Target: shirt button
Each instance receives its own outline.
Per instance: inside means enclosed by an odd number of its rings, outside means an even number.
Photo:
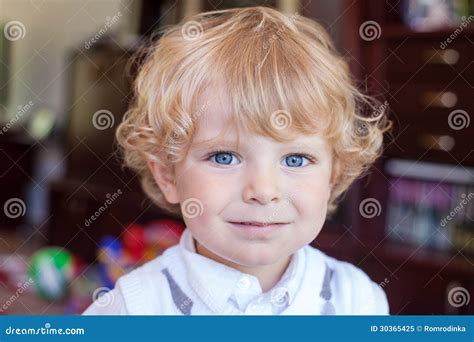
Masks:
[[[248,290],[250,287],[250,279],[247,277],[243,277],[238,281],[237,285],[239,289],[244,290]]]
[[[283,287],[279,287],[272,291],[271,296],[271,300],[272,304],[278,307],[282,307],[286,305],[288,303],[289,297],[288,291],[287,289]]]

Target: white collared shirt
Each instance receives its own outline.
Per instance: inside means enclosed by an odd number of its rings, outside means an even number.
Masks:
[[[90,315],[181,315],[277,315],[362,314],[367,315],[388,314],[388,306],[385,294],[377,284],[371,281],[365,273],[351,264],[334,259],[310,246],[305,246],[293,254],[290,262],[282,277],[272,289],[264,293],[257,278],[196,253],[193,238],[190,232],[187,228],[181,237],[179,245],[169,248],[162,255],[120,278],[115,288],[94,302],[83,314]]]

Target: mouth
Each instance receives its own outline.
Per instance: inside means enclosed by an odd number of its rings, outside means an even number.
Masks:
[[[248,221],[242,221],[240,222],[229,222],[232,224],[242,228],[277,228],[289,224],[289,222],[268,222]]]
[[[268,239],[277,236],[285,230],[288,226],[290,222],[271,222],[249,221],[233,221],[229,222],[235,231],[240,235],[247,239]]]

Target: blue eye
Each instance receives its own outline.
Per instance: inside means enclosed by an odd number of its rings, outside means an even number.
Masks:
[[[228,152],[218,152],[220,153],[216,153],[210,156],[210,159],[217,163],[217,164],[226,165],[231,165],[233,157],[234,159],[236,159],[233,154],[232,154]]]
[[[303,165],[305,159],[306,160],[308,164],[311,160],[307,157],[303,155],[298,154],[294,154],[285,158],[286,165],[292,167],[299,167],[308,165],[306,164]]]
[[[238,164],[239,160],[233,153],[224,151],[219,151],[212,154],[208,156],[207,160],[211,160],[215,163],[221,165],[229,165]],[[314,160],[311,156],[304,154],[292,154],[284,158],[286,166],[293,167],[302,167],[314,161]]]

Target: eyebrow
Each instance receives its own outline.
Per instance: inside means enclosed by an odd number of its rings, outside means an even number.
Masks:
[[[202,141],[193,143],[193,146],[197,148],[206,148],[210,147],[219,146],[236,147],[237,146],[237,142],[224,141],[220,140],[215,140],[207,141],[209,140],[206,140]]]
[[[220,148],[224,149],[227,148],[231,149],[238,148],[236,141],[216,140],[207,141],[209,140],[204,140],[197,142],[193,143],[193,148],[198,149],[216,148]],[[281,148],[298,149],[296,148],[308,149],[315,153],[320,150],[324,148],[323,142],[319,141],[315,141],[311,143],[309,142],[296,142],[292,141],[294,142],[281,143]]]

